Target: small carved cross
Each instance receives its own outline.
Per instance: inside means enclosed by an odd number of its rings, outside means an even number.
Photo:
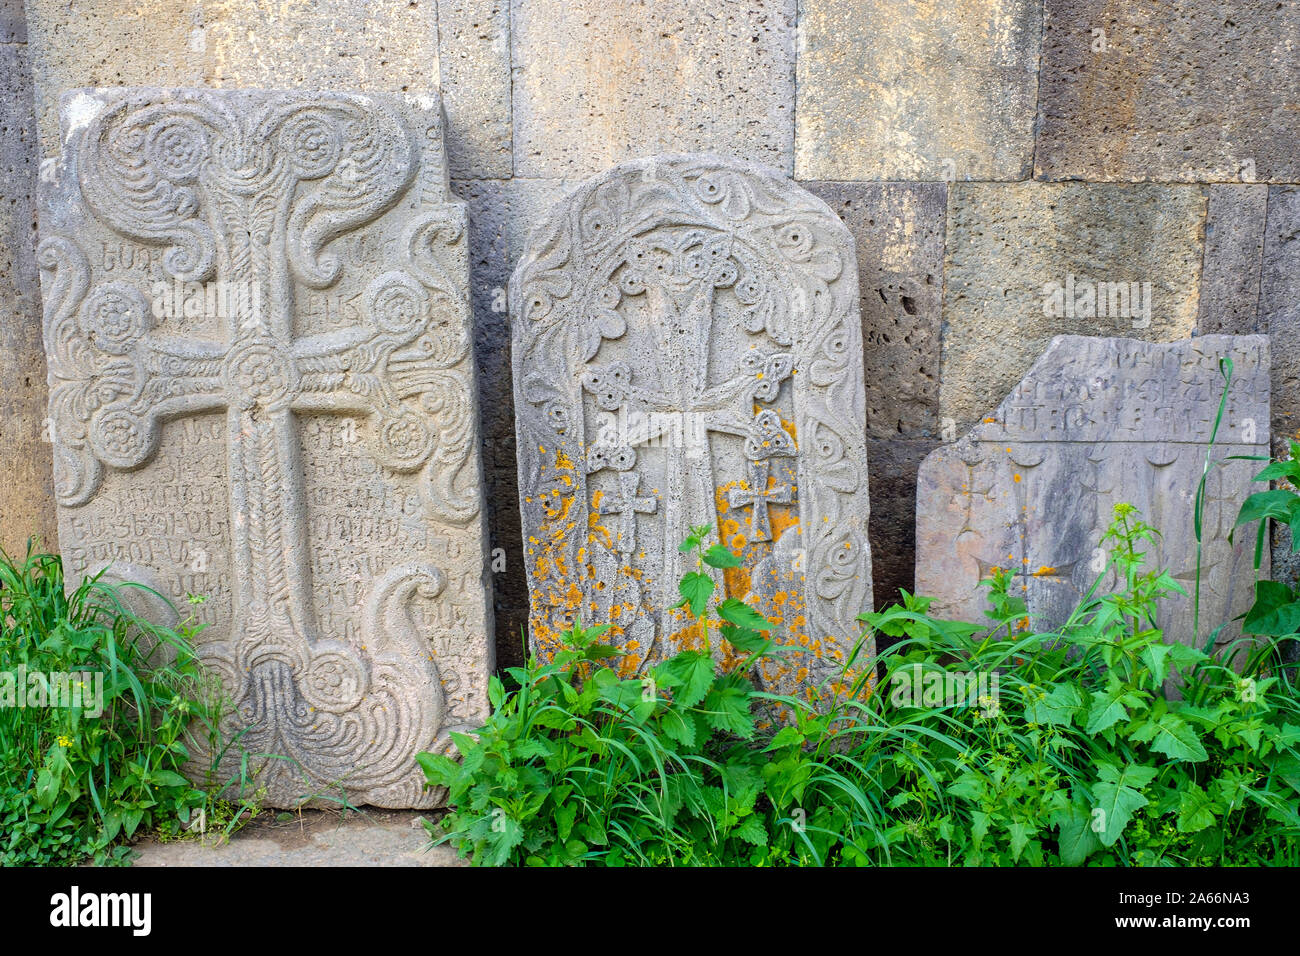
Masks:
[[[618,534],[618,544],[620,552],[626,555],[632,553],[635,549],[636,514],[652,514],[656,512],[658,501],[652,497],[637,497],[640,480],[640,476],[632,472],[623,472],[618,475],[618,497],[611,500],[602,500],[598,507],[599,514],[618,514],[620,518]]]
[[[731,507],[752,506],[752,541],[771,541],[771,531],[768,510],[768,503],[791,504],[795,499],[795,487],[789,484],[768,488],[770,460],[749,461],[749,489],[731,489],[728,494],[728,500]]]

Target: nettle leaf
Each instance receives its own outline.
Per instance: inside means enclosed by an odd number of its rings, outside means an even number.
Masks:
[[[770,630],[773,625],[767,618],[741,600],[734,598],[727,598],[718,606],[718,614],[725,620],[738,627],[756,631],[763,631]]]
[[[690,708],[702,701],[714,680],[714,665],[711,657],[699,651],[683,651],[658,666],[655,671],[657,682],[663,686],[675,688],[674,697],[677,706]]]
[[[765,652],[773,646],[771,640],[762,636],[759,632],[731,624],[724,624],[719,629],[722,637],[730,643],[738,651],[748,654],[760,654]]]
[[[720,682],[711,690],[704,701],[703,708],[705,719],[716,730],[728,732],[745,739],[752,737],[755,731],[753,716],[750,714],[749,694],[745,688],[735,683],[726,683]]]
[[[1216,805],[1207,793],[1196,783],[1191,783],[1189,789],[1182,791],[1179,802],[1177,828],[1180,833],[1193,833],[1214,825],[1216,821]]]
[[[717,569],[732,568],[741,566],[743,562],[740,558],[720,543],[715,543],[703,554],[703,559],[706,564]]]
[[[1102,764],[1099,770],[1100,780],[1092,786],[1098,809],[1101,810],[1099,839],[1104,846],[1113,846],[1136,810],[1147,805],[1148,799],[1139,792],[1156,777],[1157,769],[1129,763],[1122,769],[1112,764]]]
[[[675,706],[666,712],[660,720],[660,727],[665,735],[685,747],[692,748],[696,746],[697,734],[697,720],[695,714],[679,706]]]
[[[768,842],[768,835],[759,815],[749,815],[744,818],[740,824],[732,831],[731,835],[755,846],[766,846]]]
[[[555,751],[555,745],[543,738],[529,738],[518,741],[513,748],[517,758],[524,760],[535,758],[544,758],[552,755]]]
[[[701,572],[689,572],[684,575],[679,583],[679,591],[683,599],[677,606],[689,605],[692,615],[698,618],[704,613],[707,603],[715,588],[714,582],[710,576]]]

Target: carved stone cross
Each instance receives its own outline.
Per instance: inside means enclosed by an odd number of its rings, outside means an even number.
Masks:
[[[770,688],[798,692],[831,676],[861,633],[857,616],[872,605],[861,330],[852,237],[826,205],[773,170],[708,155],[685,155],[626,163],[584,183],[535,226],[511,284],[519,468],[533,646],[545,654],[575,618],[610,622],[609,639],[625,648],[617,666],[629,675],[699,638],[699,630],[680,609],[679,580],[698,560],[678,549],[693,527],[709,525],[741,563],[725,574],[706,565],[717,597],[747,597],[776,622],[776,639],[803,649],[762,675]],[[634,492],[657,499],[655,511],[624,511]],[[767,511],[778,502],[789,509],[777,523]],[[617,530],[602,526],[606,514],[619,514]]]
[[[789,483],[768,488],[770,463],[767,459],[749,462],[749,489],[731,489],[728,498],[731,507],[752,506],[752,541],[771,541],[771,529],[768,511],[768,503],[791,504],[795,499],[795,487]]]
[[[1237,503],[1250,493],[1252,467],[1241,456],[1268,454],[1268,435],[1256,425],[1269,421],[1268,343],[1263,336],[1208,336],[1172,343],[1074,336],[1058,336],[999,407],[962,439],[931,452],[919,469],[916,592],[933,598],[936,614],[978,622],[989,605],[978,583],[996,565],[1013,568],[1036,628],[1054,628],[1067,621],[1085,594],[1106,594],[1123,583],[1105,571],[1114,542],[1101,541],[1119,502],[1134,507],[1159,536],[1138,544],[1146,570],[1168,570],[1188,593],[1163,600],[1155,620],[1165,639],[1202,647],[1213,632],[1221,645],[1241,635],[1237,622],[1253,598],[1252,542],[1249,535],[1227,540]],[[1214,422],[1225,383],[1219,361],[1230,356],[1234,369],[1218,436]],[[1202,526],[1198,529],[1196,490],[1203,474],[1207,482]],[[1197,554],[1201,555],[1200,611],[1195,607]]]
[[[450,725],[483,708],[467,674],[460,701],[449,702],[428,633],[417,628],[413,609],[448,597],[483,621],[482,595],[464,594],[449,540],[480,517],[462,242],[463,212],[446,201],[439,117],[382,97],[328,93],[271,94],[252,91],[75,92],[63,104],[68,129],[63,164],[45,202],[40,260],[47,273],[47,345],[56,436],[62,539],[116,557],[121,546],[79,532],[79,517],[124,494],[143,496],[127,475],[156,473],[161,487],[188,470],[164,424],[224,420],[224,454],[205,466],[224,475],[228,521],[214,545],[225,581],[199,581],[223,607],[201,652],[237,708],[245,748],[279,757],[264,768],[271,801],[288,806],[314,790],[342,789],[357,801],[396,807],[431,803],[411,765],[416,751],[437,746]],[[228,314],[206,315],[166,307],[174,291],[218,285],[241,291]],[[103,235],[140,249],[145,274],[133,275],[87,254]],[[303,425],[347,421],[341,455],[320,452]],[[355,322],[340,324],[311,310],[317,290],[348,303]],[[136,571],[159,576],[169,597],[189,589],[148,560]],[[359,475],[367,478],[362,526],[340,500],[357,496]],[[451,536],[437,548],[413,521],[426,520]],[[354,232],[386,244],[379,269]],[[481,542],[474,527],[471,570],[481,578]],[[338,558],[330,538],[347,534],[350,556]],[[369,568],[340,576],[341,562],[363,560]]]
[[[637,420],[622,436],[621,448],[633,450],[656,443],[669,448],[662,485],[663,517],[661,599],[666,607],[677,602],[677,580],[694,566],[694,559],[678,550],[693,526],[717,526],[713,454],[710,449],[711,433],[735,436],[744,440],[752,457],[795,454],[794,442],[780,429],[763,431],[773,413],[754,413],[756,399],[774,397],[792,369],[789,354],[755,351],[746,355],[738,373],[714,383],[710,376],[715,290],[735,284],[740,272],[729,235],[694,229],[671,230],[631,244],[619,281],[625,295],[644,295],[653,350],[646,356],[646,366],[634,369],[621,362],[608,366],[589,366],[582,383],[603,409],[619,412],[621,421]],[[601,470],[607,461],[629,461],[629,456],[603,456],[592,472]],[[716,569],[705,567],[720,594],[723,579]],[[770,526],[765,524],[759,541],[770,541]]]
[[[620,552],[627,556],[636,550],[636,538],[635,531],[637,514],[652,514],[656,512],[658,501],[652,497],[638,497],[637,493],[641,478],[638,474],[626,472],[618,475],[619,493],[617,497],[603,499],[597,508],[601,515],[616,514],[620,516],[620,521],[617,542]]]

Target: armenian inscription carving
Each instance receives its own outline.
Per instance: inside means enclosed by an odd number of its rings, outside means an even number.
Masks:
[[[1266,336],[1205,336],[1168,345],[1129,339],[1062,336],[1055,338],[1024,379],[991,416],[958,441],[930,453],[919,470],[916,591],[936,598],[934,611],[954,619],[981,621],[988,602],[977,584],[997,567],[1015,572],[1013,592],[1025,599],[1036,628],[1059,625],[1104,571],[1103,590],[1116,584],[1099,541],[1119,501],[1134,505],[1162,534],[1148,550],[1149,565],[1168,569],[1190,595],[1163,603],[1159,623],[1168,638],[1192,643],[1196,561],[1194,506],[1224,383],[1218,363],[1223,356],[1233,360],[1232,381],[1212,455],[1205,489],[1200,607],[1201,643],[1210,631],[1249,609],[1253,596],[1253,535],[1228,540],[1238,505],[1250,492],[1256,462],[1229,460],[1232,455],[1269,455],[1269,356]],[[1241,635],[1231,624],[1218,634],[1220,644]]]
[[[696,563],[677,548],[693,526],[710,524],[744,564],[725,573],[713,571],[717,595],[752,596],[795,653],[761,675],[769,686],[795,693],[834,677],[861,630],[855,616],[872,607],[862,348],[853,239],[824,203],[774,172],[710,155],[660,157],[621,165],[579,187],[534,230],[511,285],[520,484],[534,645],[545,650],[574,619],[612,623],[612,640],[624,649],[623,671],[633,673],[700,637],[679,609],[678,579]]]
[[[448,194],[439,104],[366,94],[127,89],[72,92],[62,100],[63,155],[43,183],[40,247],[61,543],[73,574],[125,567],[180,605],[189,594],[205,595],[201,652],[231,698],[246,751],[279,755],[261,770],[271,805],[293,806],[306,795],[342,789],[353,802],[402,808],[434,804],[412,762],[418,750],[445,746],[448,728],[484,717],[491,653],[470,335],[463,207]]]

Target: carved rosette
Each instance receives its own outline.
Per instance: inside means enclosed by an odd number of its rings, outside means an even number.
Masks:
[[[290,758],[266,765],[273,801],[295,802],[308,786],[343,788],[355,802],[392,806],[432,805],[411,762],[417,750],[444,744],[449,715],[427,636],[416,635],[406,604],[442,600],[444,572],[427,564],[393,570],[374,583],[357,642],[321,639],[314,621],[308,537],[294,423],[304,413],[356,416],[363,453],[392,475],[416,474],[427,521],[464,527],[480,515],[480,481],[472,444],[475,411],[466,283],[463,206],[426,202],[410,215],[397,252],[360,296],[357,323],[307,336],[296,331],[301,297],[337,286],[346,266],[337,241],[380,220],[420,183],[445,186],[442,169],[421,175],[421,142],[394,101],[351,94],[127,90],[78,93],[65,110],[78,117],[59,170],[65,186],[56,204],[82,203],[87,221],[160,253],[161,272],[151,282],[228,284],[248,293],[211,335],[191,335],[175,322],[160,321],[146,281],[103,276],[79,243],[77,219],[43,240],[37,253],[45,284],[45,322],[58,503],[68,510],[93,501],[108,469],[130,472],[154,461],[166,422],[216,410],[227,416],[235,615],[228,637],[205,644],[204,657],[222,676],[252,749]]]
[[[613,622],[615,638],[643,662],[662,656],[685,637],[667,607],[677,602],[678,544],[691,523],[742,530],[728,541],[746,560],[745,575],[718,579],[719,591],[745,597],[746,584],[766,612],[786,605],[785,638],[809,649],[789,672],[763,675],[785,690],[812,686],[838,672],[842,656],[861,634],[856,616],[871,607],[865,412],[855,259],[851,236],[824,203],[772,171],[708,155],[663,157],[621,165],[581,186],[534,230],[511,285],[520,481],[535,644],[544,648],[575,618]],[[769,522],[768,507],[785,509],[780,525]],[[636,547],[628,550],[624,528],[635,532]],[[642,476],[636,483],[614,480],[628,472]]]

